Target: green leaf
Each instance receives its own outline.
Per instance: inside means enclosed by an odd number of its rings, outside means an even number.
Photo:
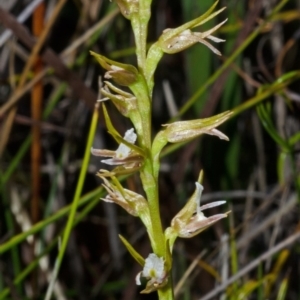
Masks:
[[[261,122],[264,127],[269,134],[272,138],[284,151],[289,152],[290,152],[290,146],[287,141],[282,138],[278,133],[275,127],[271,118],[271,113],[269,107],[268,107],[264,104],[259,104],[256,109]]]
[[[288,287],[289,280],[287,279],[289,278],[284,278],[280,285],[277,297],[276,299],[278,300],[282,300],[286,299],[286,295]]]
[[[133,258],[143,267],[145,265],[145,261],[144,259],[133,247],[123,236],[119,234],[119,237],[126,248]]]

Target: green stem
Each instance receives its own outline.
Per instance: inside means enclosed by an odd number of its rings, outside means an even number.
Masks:
[[[165,257],[166,253],[166,248],[164,235],[161,222],[159,206],[158,187],[158,183],[156,179],[153,175],[153,168],[151,159],[147,158],[145,162],[144,168],[140,175],[145,192],[147,196],[150,214],[151,221],[151,225],[152,229],[148,230],[153,250],[157,255],[161,257]]]
[[[163,287],[164,288],[158,290],[158,292],[159,300],[173,300],[174,298],[173,288],[172,283],[172,276],[170,275],[167,285]]]
[[[138,66],[140,71],[144,76],[144,70],[146,63],[146,45],[148,29],[148,23],[151,15],[151,11],[150,7],[151,5],[151,1],[140,1],[139,4],[139,9],[138,16],[134,16],[131,21],[133,31],[135,36],[136,46],[136,51]]]

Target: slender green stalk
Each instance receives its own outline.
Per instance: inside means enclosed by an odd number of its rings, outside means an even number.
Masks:
[[[160,300],[170,300],[174,299],[174,296],[172,282],[172,277],[171,275],[167,284],[164,288],[158,290],[158,295]]]
[[[152,246],[155,253],[160,256],[164,256],[166,251],[165,244],[165,240],[164,236],[161,222],[159,206],[158,189],[158,185],[157,178],[154,177],[153,172],[152,165],[152,161],[148,159],[145,163],[144,169],[141,173],[141,178],[144,189],[147,195],[148,202],[149,206],[152,229],[152,233],[155,234],[155,237],[150,235]]]
[[[55,271],[50,284],[47,291],[46,298],[50,299],[51,297],[52,289],[60,268],[66,249],[69,239],[74,222],[76,213],[78,206],[85,178],[86,172],[87,174],[88,165],[90,158],[90,150],[92,147],[93,142],[97,126],[99,113],[98,108],[99,110],[99,104],[96,104],[91,122],[91,124],[88,137],[81,170],[75,192],[74,199],[73,199],[67,223],[62,240],[61,245],[55,265]]]
[[[233,109],[233,114],[230,116],[233,117],[254,106],[258,104],[270,96],[277,92],[279,92],[286,88],[286,87],[294,81],[300,78],[300,71],[294,71],[290,73],[288,73],[288,74],[292,75],[287,77],[285,73],[285,78],[282,78],[282,80],[278,80],[270,86],[266,90],[262,92],[257,94],[257,95],[243,103]]]

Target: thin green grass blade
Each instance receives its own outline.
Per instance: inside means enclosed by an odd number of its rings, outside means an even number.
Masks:
[[[81,169],[79,177],[71,207],[67,223],[62,240],[61,246],[55,263],[54,272],[52,279],[47,290],[45,299],[51,299],[53,289],[56,278],[59,272],[69,239],[75,218],[75,216],[78,206],[80,198],[80,195],[82,191],[86,173],[87,173],[88,165],[90,159],[91,151],[92,146],[97,126],[99,114],[98,108],[100,104],[96,103],[93,115],[89,132],[85,151]]]
[[[280,285],[278,293],[276,300],[282,300],[286,299],[286,295],[288,290],[288,286],[289,280],[288,278],[284,278]]]
[[[289,85],[300,78],[300,70],[295,70],[297,71],[292,71],[284,75],[290,75],[288,76],[283,76],[278,80],[276,80],[273,84],[269,85],[268,89],[262,91],[255,96],[249,99],[243,103],[232,109],[233,114],[232,112],[231,118],[242,113],[243,112],[252,107],[255,106],[272,95],[276,93],[278,93],[282,91]]]

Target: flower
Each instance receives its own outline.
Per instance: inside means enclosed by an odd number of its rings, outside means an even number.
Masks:
[[[217,136],[221,139],[225,140],[229,140],[227,136],[220,131],[215,128],[224,122],[232,115],[232,111],[226,111],[222,113],[208,118],[200,119],[185,121],[179,121],[168,124],[163,125],[165,128],[158,133],[155,138],[153,142],[152,153],[154,157],[159,157],[160,153],[163,148],[168,142],[172,143],[187,142],[198,137],[203,134],[207,134]]]
[[[165,285],[167,281],[167,273],[165,269],[165,262],[163,257],[159,257],[155,254],[154,253],[150,253],[148,257],[145,260],[145,264],[143,270],[137,274],[136,279],[136,283],[137,285],[141,285],[140,277],[144,277],[148,280],[146,288],[142,293],[148,293],[157,289]]]
[[[106,190],[108,194],[105,198],[102,198],[103,201],[111,203],[115,203],[119,205],[123,208],[130,214],[134,216],[139,216],[144,223],[147,222],[149,223],[149,209],[148,204],[145,198],[139,194],[124,188],[120,184],[115,177],[111,177],[115,184],[110,182],[103,176],[99,175],[102,180],[104,181],[103,186]]]
[[[120,143],[120,144],[116,151],[109,150],[103,149],[96,149],[92,148],[91,151],[94,156],[112,157],[111,158],[100,161],[102,162],[109,165],[115,165],[119,166],[121,165],[125,168],[133,168],[140,165],[141,161],[142,161],[142,157],[128,146],[123,143]],[[137,135],[135,133],[133,127],[125,132],[124,139],[128,143],[133,145],[137,139]]]
[[[219,2],[217,0],[204,14],[176,28],[165,29],[159,38],[150,48],[147,54],[147,57],[145,71],[145,78],[148,82],[149,90],[152,91],[154,85],[153,76],[158,63],[162,57],[164,53],[172,54],[177,53],[186,49],[198,42],[206,46],[218,55],[222,55],[219,51],[206,40],[210,40],[218,43],[224,41],[211,35],[215,31],[224,24],[227,20],[224,21],[215,26],[211,29],[204,32],[192,32],[193,29],[202,25],[216,16],[223,11],[225,7],[213,12]]]
[[[224,204],[227,201],[218,201],[214,202],[201,206],[200,207],[200,203],[201,195],[203,190],[203,186],[198,182],[196,182],[196,190],[187,203],[177,215],[172,219],[171,223],[171,227],[167,228],[165,235],[166,235],[166,238],[170,240],[170,246],[172,247],[174,242],[177,237],[190,238],[198,234],[203,231],[216,222],[221,219],[227,217],[228,213],[222,214],[217,214],[210,217],[206,217],[203,213],[204,210]]]
[[[166,129],[165,129],[164,133],[167,139],[170,143],[184,142],[192,139],[204,133],[206,134],[218,136],[221,139],[225,140],[229,140],[227,136],[215,128],[227,120],[231,116],[232,112],[226,110],[226,112],[219,114],[209,118],[192,120],[186,121],[180,121],[169,124],[165,124]]]
[[[210,35],[222,26],[227,20],[227,19],[210,29],[204,32],[194,32],[190,30],[201,25],[213,18],[225,9],[225,7],[213,13],[213,9],[214,10],[218,2],[215,2],[208,11],[201,16],[176,28],[164,30],[162,34],[159,39],[158,43],[160,47],[163,52],[171,54],[179,52],[184,50],[198,42],[203,44],[206,46],[218,55],[222,54],[206,40],[204,39],[208,39],[218,43],[225,41]]]
[[[105,86],[101,90],[101,94],[105,96],[106,97],[99,100],[98,101],[100,102],[105,101],[109,99],[111,100],[120,112],[123,115],[127,117],[134,112],[137,112],[137,104],[136,97],[131,94],[124,91],[116,87],[109,82],[105,81]],[[117,94],[113,94],[111,91],[115,92]]]
[[[123,64],[109,59],[104,56],[101,55],[94,52],[90,51],[91,55],[95,57],[95,58],[103,68],[107,70],[104,77],[108,79],[112,79],[118,84],[124,86],[129,86],[136,82],[137,81],[138,71],[134,66],[126,64]]]
[[[207,41],[205,39],[211,40],[217,43],[226,41],[225,40],[217,38],[211,35],[211,34],[224,24],[228,20],[226,19],[211,29],[204,32],[203,33],[199,32],[194,32],[189,29],[184,30],[180,33],[168,39],[166,39],[160,44],[162,49],[165,53],[172,54],[179,52],[188,48],[198,42],[203,44],[206,46],[216,54],[221,56],[221,52],[218,50]],[[173,29],[166,29],[163,33],[167,33]]]

